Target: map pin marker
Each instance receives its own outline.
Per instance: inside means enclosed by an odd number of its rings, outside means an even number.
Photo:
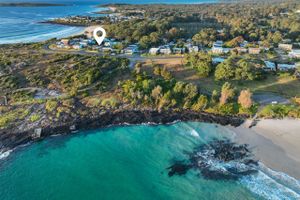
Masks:
[[[94,29],[93,34],[94,39],[97,41],[98,45],[102,45],[101,44],[105,38],[106,36],[106,32],[102,27],[98,27]],[[102,32],[102,36],[100,38],[97,33],[99,32]]]

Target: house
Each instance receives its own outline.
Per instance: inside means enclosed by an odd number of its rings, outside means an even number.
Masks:
[[[158,48],[150,48],[149,53],[149,54],[153,55],[157,55],[158,54],[160,49]]]
[[[243,48],[245,48],[248,44],[249,42],[245,40],[244,41],[240,43],[240,47]]]
[[[264,61],[265,65],[263,68],[265,71],[276,71],[276,64],[273,62],[268,61]]]
[[[188,52],[191,53],[195,52],[199,52],[199,47],[197,46],[189,46],[188,48]]]
[[[68,46],[70,41],[69,39],[61,39],[61,43],[65,45],[66,46]]]
[[[7,106],[8,105],[7,98],[6,96],[0,96],[0,106]]]
[[[217,64],[221,63],[225,61],[225,58],[219,57],[214,57],[213,59],[212,57],[212,62],[213,64]]]
[[[102,50],[100,51],[105,52],[112,52],[114,50],[110,47],[104,47],[100,49]]]
[[[259,48],[249,48],[248,50],[249,54],[259,54],[261,51],[261,49]]]
[[[159,51],[161,54],[165,54],[168,55],[172,53],[170,46],[166,45],[165,46],[161,46]]]
[[[173,48],[173,53],[176,54],[181,54],[185,53],[185,48]]]
[[[247,53],[248,51],[246,48],[242,47],[237,47],[233,50],[236,50],[239,54],[243,53]]]
[[[296,69],[296,65],[294,64],[278,64],[277,66],[278,70],[283,71],[295,70]]]
[[[289,53],[289,57],[292,58],[300,58],[300,49],[292,49],[291,53],[290,51]]]
[[[224,53],[223,45],[223,41],[219,41],[221,40],[214,42],[213,45],[212,49],[212,53],[219,54]]]
[[[78,50],[84,48],[81,46],[82,45],[76,44],[72,46],[72,48]]]
[[[278,45],[279,49],[281,49],[287,51],[291,51],[293,46],[294,45],[290,44],[281,43]]]
[[[125,52],[123,53],[130,55],[134,54],[139,53],[138,46],[136,45],[130,45],[122,51]]]

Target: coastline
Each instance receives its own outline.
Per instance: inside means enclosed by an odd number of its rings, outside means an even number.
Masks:
[[[257,125],[249,129],[246,122],[240,126],[236,127],[227,127],[236,134],[235,140],[240,143],[245,143],[249,144],[252,150],[255,157],[268,167],[276,171],[283,172],[299,180],[300,180],[300,145],[300,120],[292,119],[261,119],[257,124]]]
[[[177,121],[194,121],[212,123],[216,123],[224,126],[226,125],[230,125],[234,127],[238,126],[243,123],[244,119],[240,117],[216,115],[208,113],[189,111],[190,110],[178,111],[168,110],[160,112],[153,110],[126,110],[120,111],[106,111],[97,115],[92,115],[88,117],[76,119],[65,122],[53,124],[48,124],[41,127],[31,127],[27,129],[23,129],[9,128],[0,130],[0,152],[5,152],[13,149],[21,145],[40,140],[53,135],[60,135],[73,134],[79,131],[86,130],[90,130],[112,126],[144,124],[144,123],[151,124],[168,124]],[[36,137],[36,130],[39,129],[40,135]]]

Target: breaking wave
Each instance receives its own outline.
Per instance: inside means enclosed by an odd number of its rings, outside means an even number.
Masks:
[[[239,181],[241,184],[254,193],[266,199],[271,200],[280,200],[284,199],[289,200],[296,200],[300,199],[300,182],[294,178],[287,175],[281,172],[277,172],[272,170],[261,163],[259,165],[259,169],[258,173],[241,177]]]

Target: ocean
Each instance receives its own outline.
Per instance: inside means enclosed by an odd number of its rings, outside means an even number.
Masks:
[[[191,170],[183,175],[168,176],[168,167],[176,160],[183,160],[187,158],[187,153],[193,150],[196,146],[206,144],[213,140],[233,139],[235,134],[224,127],[213,124],[193,122],[180,122],[170,125],[137,125],[113,127],[91,131],[81,132],[74,135],[62,136],[55,136],[17,149],[1,160],[0,167],[0,200],[37,200],[46,199],[57,200],[62,199],[67,200],[120,199],[127,200],[179,199],[177,200],[188,199],[192,200],[200,199],[213,200],[220,199],[224,200],[271,199],[289,199],[293,200],[300,199],[300,182],[282,173],[273,171],[261,164],[258,168],[258,172],[253,174],[243,176],[235,180],[214,180],[206,178],[196,170]]]
[[[0,2],[45,2],[66,4],[69,6],[43,7],[0,7],[0,44],[15,43],[25,43],[42,41],[53,38],[61,38],[73,35],[82,32],[85,28],[60,25],[48,24],[39,23],[54,18],[78,15],[84,15],[95,16],[95,11],[99,11],[104,8],[97,8],[95,5],[111,3],[138,3],[133,0],[121,0],[90,1],[90,2],[82,0],[58,1],[59,0],[54,1],[40,0],[41,1],[27,0],[18,1],[16,0],[0,0]],[[192,0],[188,1],[178,0],[173,1],[169,0],[160,1],[158,0],[144,0],[140,2],[140,4],[147,3],[214,3],[218,0]]]

